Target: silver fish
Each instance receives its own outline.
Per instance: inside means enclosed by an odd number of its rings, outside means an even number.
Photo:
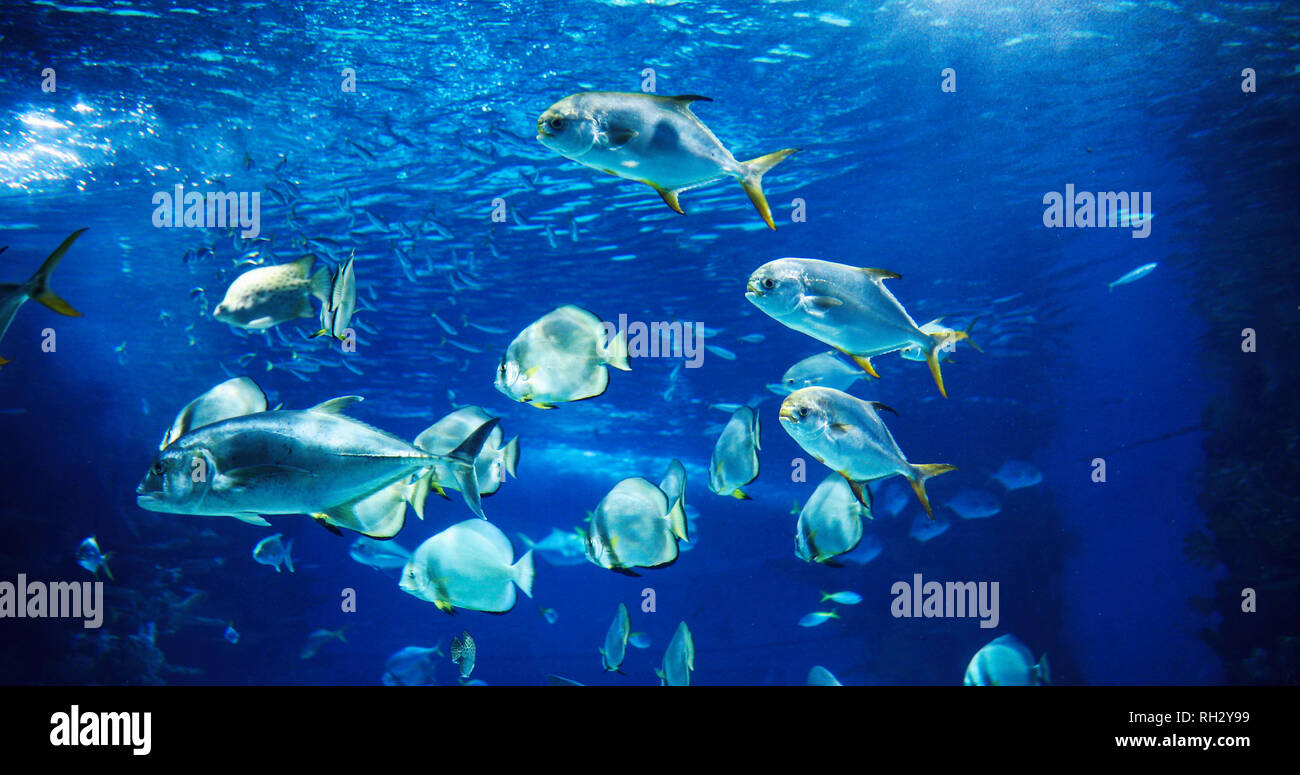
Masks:
[[[537,140],[563,157],[606,173],[645,184],[655,189],[672,210],[685,214],[678,200],[678,193],[728,176],[738,181],[769,228],[776,228],[762,189],[762,177],[768,170],[799,149],[787,148],[744,162],[738,161],[690,109],[692,102],[713,100],[693,94],[668,97],[640,93],[586,92],[567,96],[543,112],[537,122]]]
[[[710,488],[714,493],[744,499],[751,499],[741,488],[756,479],[759,473],[760,427],[757,413],[749,407],[741,406],[734,411],[715,444],[710,464]]]

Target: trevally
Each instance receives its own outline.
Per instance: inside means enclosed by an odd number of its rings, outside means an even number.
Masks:
[[[680,214],[684,214],[677,194],[728,176],[737,180],[770,230],[776,228],[762,189],[762,177],[770,168],[800,149],[787,148],[741,163],[692,112],[690,103],[712,99],[696,95],[663,96],[641,93],[605,92],[585,92],[567,96],[543,112],[537,122],[537,141],[564,157],[609,174],[643,183],[656,190],[667,205]]]

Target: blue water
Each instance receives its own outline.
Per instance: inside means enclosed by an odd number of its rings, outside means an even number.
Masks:
[[[90,579],[72,558],[77,542],[92,533],[114,557],[105,628],[82,633],[79,621],[1,621],[12,682],[313,683],[378,683],[388,654],[470,631],[479,645],[475,676],[489,684],[542,684],[549,673],[592,684],[648,684],[679,621],[695,636],[695,684],[801,684],[816,663],[847,684],[956,684],[979,647],[1008,632],[1051,659],[1055,683],[1217,683],[1225,669],[1196,633],[1218,622],[1187,604],[1217,577],[1183,557],[1183,535],[1206,524],[1198,503],[1203,411],[1223,379],[1199,357],[1208,326],[1196,289],[1212,281],[1198,255],[1234,241],[1232,226],[1205,217],[1224,210],[1223,180],[1246,186],[1246,172],[1218,160],[1229,131],[1241,157],[1295,157],[1273,120],[1294,111],[1298,19],[1280,3],[602,2],[541,3],[62,3],[7,4],[0,25],[0,279],[21,283],[70,231],[88,228],[54,275],[53,288],[85,316],[67,319],[29,302],[1,343],[0,397],[2,578]],[[573,528],[622,477],[658,479],[672,457],[686,463],[699,540],[671,566],[628,578],[588,564],[556,568],[539,559],[534,596],[500,617],[465,610],[451,617],[397,589],[396,578],[348,559],[349,543],[299,516],[274,517],[271,531],[226,518],[152,514],[136,506],[134,490],[177,410],[214,384],[242,373],[292,409],[346,394],[366,397],[353,416],[407,439],[462,402],[482,405],[522,442],[519,476],[483,502],[489,519],[513,539]],[[890,287],[916,320],[982,318],[972,333],[984,353],[961,346],[944,371],[950,399],[939,398],[924,364],[879,357],[882,378],[850,391],[898,410],[885,420],[910,460],[958,465],[928,488],[937,506],[966,486],[996,493],[1004,509],[991,519],[963,520],[940,506],[952,528],[925,544],[907,536],[917,505],[868,525],[885,550],[867,566],[819,567],[795,558],[792,501],[804,502],[826,473],[779,426],[771,384],[794,362],[829,348],[765,316],[744,298],[745,278],[766,260],[797,255],[897,271]],[[764,178],[779,230],[767,231],[737,184],[721,181],[681,195],[688,216],[673,214],[649,188],[583,168],[535,141],[536,116],[562,96],[585,90],[641,91],[649,67],[659,94],[706,94],[694,111],[741,160],[787,147],[803,148]],[[500,357],[517,331],[564,302],[612,319],[701,321],[737,359],[707,354],[699,370],[670,359],[635,359],[602,396],[544,411],[510,401],[491,385]],[[331,267],[355,250],[362,325],[356,354],[332,352],[307,318],[247,336],[209,316],[245,259],[278,264],[312,251]],[[726,414],[708,406],[761,400],[762,471],[745,502],[710,493],[705,469]],[[226,228],[153,228],[154,192],[188,189],[261,192],[261,242],[240,240]],[[1083,191],[1151,191],[1155,217],[1146,240],[1125,229],[1045,229],[1043,195],[1070,184]],[[1000,625],[982,630],[975,619],[895,619],[889,587],[918,573],[928,580],[999,582]],[[629,651],[623,674],[602,673],[597,649],[620,601],[653,645]],[[97,638],[127,638],[147,621],[161,622],[154,646],[182,673],[103,657]],[[408,549],[470,514],[456,496],[409,520],[397,541]],[[822,591],[856,590],[866,599],[817,629],[796,626]],[[1294,208],[1294,181],[1262,175],[1239,213]],[[275,530],[294,539],[295,574],[254,563],[253,544]],[[987,477],[1007,459],[1031,461],[1044,473],[1041,485],[1008,493]],[[351,624],[346,641],[299,659],[308,632]],[[1159,262],[1154,274],[1108,293],[1106,284],[1144,263]],[[1241,92],[1241,68],[1259,72],[1259,92]],[[327,365],[289,371],[295,351]],[[792,482],[792,459],[808,460],[808,482]],[[1095,457],[1107,459],[1107,482],[1091,481]],[[56,70],[57,91],[41,91],[44,67]],[[341,90],[343,68],[356,69],[356,92]],[[956,92],[941,91],[943,68],[955,69]],[[459,330],[452,346],[430,312]],[[174,606],[196,589],[204,593],[182,614]],[[230,621],[243,637],[233,646],[221,634]],[[441,664],[438,683],[454,683],[455,667]],[[644,589],[654,589],[655,612],[641,610]],[[340,610],[349,588],[358,610]]]

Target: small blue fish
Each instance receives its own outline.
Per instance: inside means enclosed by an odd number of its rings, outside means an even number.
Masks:
[[[550,624],[554,624],[558,619],[558,613],[552,608],[540,608],[540,615]]]
[[[863,599],[860,594],[850,591],[841,591],[843,592],[829,593],[821,592],[822,597],[820,602],[824,602],[830,600],[836,603],[848,605],[858,605]]]
[[[224,637],[230,644],[238,644],[241,635],[233,628],[233,623],[228,623],[228,625],[224,631]]]
[[[803,627],[813,627],[818,626],[833,618],[838,619],[841,617],[833,610],[828,612],[813,612],[806,615],[800,619],[799,625]]]

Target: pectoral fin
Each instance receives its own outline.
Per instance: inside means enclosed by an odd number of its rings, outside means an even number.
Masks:
[[[657,191],[666,204],[676,212],[685,216],[685,212],[679,204],[677,191],[662,188],[652,183],[647,183]]]
[[[270,523],[266,519],[255,513],[247,512],[245,513],[238,513],[229,515],[246,523],[258,526],[269,527]]]

